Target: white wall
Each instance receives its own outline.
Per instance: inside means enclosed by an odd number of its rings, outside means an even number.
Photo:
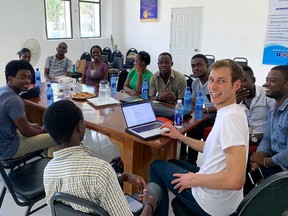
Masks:
[[[159,0],[159,21],[150,23],[140,22],[140,0],[102,0],[102,22],[103,38],[99,39],[85,39],[81,40],[79,37],[69,40],[64,40],[68,45],[68,50],[67,57],[75,62],[84,51],[89,51],[90,47],[95,44],[99,44],[101,47],[110,46],[110,35],[113,34],[115,41],[118,45],[118,47],[124,54],[129,48],[134,47],[139,50],[145,50],[151,54],[152,61],[149,67],[154,73],[158,70],[157,63],[157,58],[160,53],[164,51],[170,51],[171,12],[172,8],[191,7],[203,7],[202,31],[200,49],[200,53],[215,55],[216,59],[227,58],[233,58],[237,56],[244,56],[249,59],[249,64],[253,69],[257,78],[257,84],[264,83],[266,75],[272,65],[262,65],[262,59],[267,19],[269,1],[257,0],[220,0],[216,1],[208,0]],[[56,53],[56,46],[61,41],[47,41],[45,34],[44,0],[27,0],[23,1],[15,0],[8,1],[2,1],[0,11],[1,17],[0,22],[1,32],[0,37],[2,56],[0,63],[0,86],[5,84],[4,68],[8,61],[19,58],[16,53],[19,49],[22,42],[29,38],[34,38],[38,40],[41,46],[41,56],[37,66],[43,71],[46,56]],[[78,13],[75,9],[77,5],[77,0],[72,0],[73,14]],[[77,21],[73,27],[76,34],[78,28]]]
[[[262,85],[264,82],[267,74],[272,66],[262,64],[262,59],[266,29],[269,1],[257,0],[220,0],[216,1],[208,0],[159,0],[159,21],[154,23],[141,23],[139,19],[140,3],[134,0],[124,0],[122,14],[122,36],[120,44],[123,44],[122,50],[126,50],[131,47],[135,47],[139,50],[145,50],[149,52],[152,57],[152,62],[149,68],[155,72],[157,69],[157,58],[160,53],[164,51],[169,51],[171,24],[171,12],[172,8],[192,7],[203,7],[202,33],[199,53],[215,55],[216,59],[229,58],[233,58],[237,56],[243,56],[247,58],[251,67],[254,71],[257,79],[257,84]]]

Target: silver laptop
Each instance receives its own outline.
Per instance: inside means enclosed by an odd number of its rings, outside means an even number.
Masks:
[[[163,123],[157,120],[156,118],[153,110],[150,101],[146,100],[142,101],[141,101],[133,103],[122,103],[121,106],[122,110],[127,126],[127,127],[125,131],[134,135],[144,140],[146,140],[154,138],[158,136],[160,136],[160,127]]]

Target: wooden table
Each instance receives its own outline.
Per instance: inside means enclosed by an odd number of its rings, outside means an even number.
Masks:
[[[147,181],[149,181],[149,167],[152,162],[157,159],[168,160],[176,157],[177,145],[177,141],[166,137],[160,137],[148,141],[144,141],[130,134],[125,132],[126,124],[122,113],[121,106],[118,104],[97,107],[91,104],[86,100],[75,100],[71,100],[82,110],[86,124],[86,127],[106,135],[111,139],[111,141],[119,146],[122,160],[124,164],[124,168],[125,172],[133,173],[143,177]],[[38,98],[24,99],[26,114],[29,121],[42,124],[42,120],[43,114],[47,107],[45,88],[42,86],[42,92]],[[200,123],[204,121],[208,118],[208,115],[204,115],[203,119],[195,122],[193,118],[185,119],[183,128],[180,131],[184,133],[190,130]],[[98,93],[95,87],[78,84],[77,91],[85,91]],[[128,193],[132,193],[132,186],[129,184],[124,184],[124,191]],[[118,100],[128,96],[125,94],[119,92],[113,97]],[[56,85],[52,85],[54,92],[58,90]],[[60,100],[55,95],[53,100]]]

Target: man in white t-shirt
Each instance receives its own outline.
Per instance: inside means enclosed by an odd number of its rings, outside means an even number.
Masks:
[[[217,110],[217,116],[213,128],[205,142],[187,137],[178,132],[171,124],[166,123],[161,127],[168,127],[170,131],[161,135],[180,140],[192,148],[203,153],[204,161],[203,165],[199,168],[184,161],[177,160],[163,161],[158,160],[153,162],[150,171],[150,181],[158,184],[162,190],[162,196],[161,201],[155,211],[155,215],[168,215],[168,201],[169,203],[167,188],[188,208],[196,215],[230,215],[236,210],[243,198],[243,187],[245,180],[245,173],[248,153],[249,133],[247,118],[243,110],[236,102],[236,91],[240,88],[243,77],[243,69],[230,59],[216,61],[212,66],[208,81],[208,87],[212,102]]]

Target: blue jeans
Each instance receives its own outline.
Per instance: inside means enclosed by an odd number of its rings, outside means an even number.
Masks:
[[[156,215],[163,216],[168,215],[169,200],[167,187],[177,198],[179,198],[183,204],[187,207],[194,213],[198,215],[208,215],[198,204],[192,195],[191,189],[185,189],[182,193],[178,193],[178,190],[174,190],[174,185],[171,184],[171,181],[175,179],[173,176],[174,173],[181,173],[194,172],[194,173],[199,171],[199,167],[188,163],[184,161],[177,160],[163,161],[157,160],[152,163],[150,170],[150,181],[155,183],[159,185],[162,191],[162,194],[160,202],[156,209],[155,213],[152,215]]]

